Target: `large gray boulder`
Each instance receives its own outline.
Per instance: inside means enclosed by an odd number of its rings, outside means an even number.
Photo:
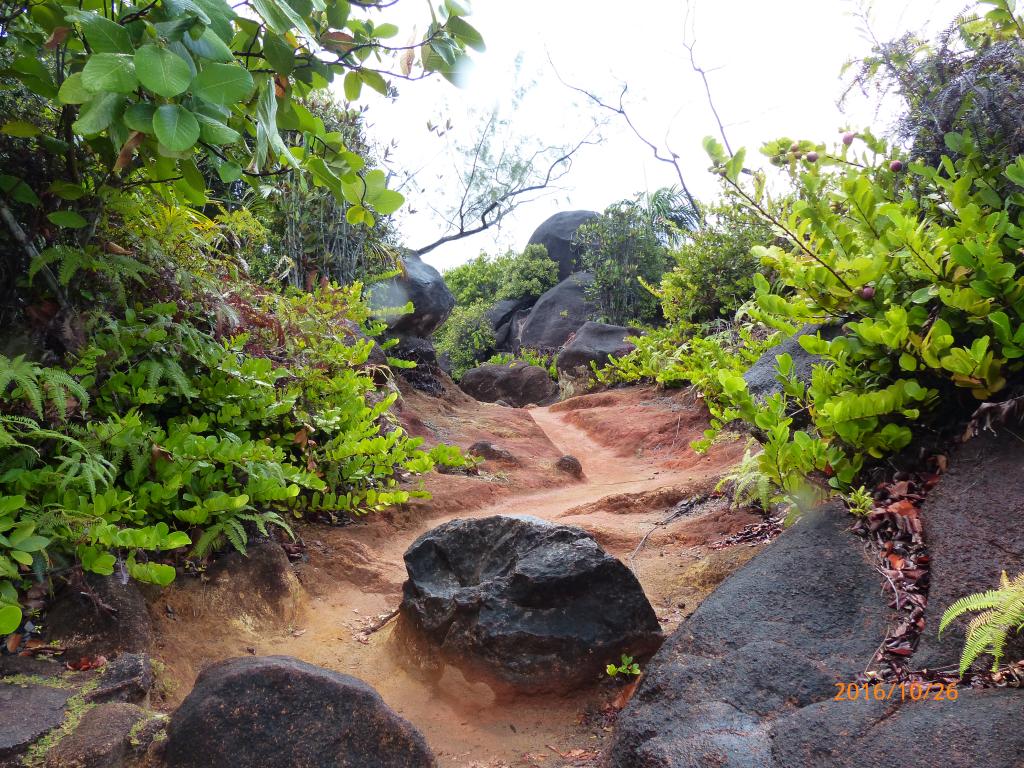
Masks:
[[[558,355],[556,362],[560,377],[563,373],[571,375],[580,370],[590,372],[592,362],[599,367],[607,362],[610,356],[621,357],[634,349],[635,345],[625,339],[629,336],[636,335],[637,331],[626,327],[588,321],[580,327]]]
[[[495,340],[495,349],[499,351],[513,351],[513,340],[518,337],[523,323],[529,314],[529,310],[536,299],[530,297],[518,299],[507,299],[498,302],[489,309],[486,314],[494,332]]]
[[[822,326],[807,324],[801,328],[792,336],[786,338],[768,350],[745,372],[743,377],[753,398],[759,401],[783,391],[781,383],[777,379],[777,357],[783,354],[789,354],[792,358],[797,379],[809,384],[813,370],[813,366],[822,362],[821,357],[806,352],[798,341],[801,336],[819,333],[826,340],[834,339],[842,330],[837,326]]]
[[[529,239],[528,244],[540,244],[546,247],[549,257],[559,264],[559,279],[563,280],[578,269],[578,257],[579,249],[574,246],[573,239],[577,229],[583,224],[598,216],[596,212],[584,210],[577,210],[557,213],[546,220],[536,229]]]
[[[403,274],[391,279],[374,285],[368,295],[370,307],[383,321],[387,322],[389,332],[396,335],[409,335],[428,338],[448,317],[455,305],[455,299],[440,273],[413,253],[402,257]],[[414,308],[412,313],[395,316],[383,311],[403,306],[410,300]]]
[[[558,386],[550,377],[545,369],[538,366],[529,365],[521,361],[515,361],[510,364],[483,364],[464,373],[459,383],[464,392],[479,401],[492,403],[500,400],[514,407],[524,407],[531,404],[546,404],[558,395]]]
[[[919,649],[913,658],[914,666],[936,668],[956,666],[964,643],[966,625],[975,614],[969,613],[956,621],[939,637],[938,628],[943,611],[956,600],[967,595],[997,588],[1002,570],[1012,577],[1024,571],[1024,458],[1017,425],[995,425],[996,434],[985,433],[967,443],[950,457],[949,470],[928,496],[921,510],[929,550],[930,562],[927,620]],[[1006,650],[1007,661],[1024,657],[1024,633],[1011,634]],[[991,656],[983,656],[973,666],[982,671],[991,664]]]
[[[489,518],[453,520],[423,534],[404,554],[408,577],[403,589],[399,637],[413,652],[413,656],[439,665],[456,664],[470,679],[484,679],[501,692],[564,692],[600,679],[607,664],[625,654],[639,657],[654,651],[662,641],[659,622],[637,579],[624,564],[607,554],[590,535],[578,528],[526,517],[494,516]]]
[[[201,672],[194,688],[174,714],[167,730],[165,763],[168,768],[408,768],[434,768],[436,762],[419,731],[389,708],[375,691],[361,680],[284,656],[234,658],[214,665]]]
[[[886,631],[888,612],[880,592],[879,577],[865,557],[861,541],[848,532],[849,518],[841,504],[833,504],[808,514],[719,587],[671,637],[647,667],[646,674],[630,704],[620,714],[610,751],[611,768],[680,768],[684,766],[773,766],[766,722],[780,713],[833,698],[837,681],[852,682],[870,660]]]
[[[596,309],[586,296],[586,290],[594,281],[593,275],[588,272],[580,272],[571,275],[544,293],[534,305],[513,342],[515,349],[528,348],[547,353],[556,352],[590,317]]]

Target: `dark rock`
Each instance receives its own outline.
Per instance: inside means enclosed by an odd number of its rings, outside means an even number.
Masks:
[[[1020,717],[1024,707],[1024,695],[1018,690],[981,690],[963,689],[955,701],[898,701],[873,701],[841,702],[825,701],[806,707],[774,723],[771,729],[773,764],[779,767],[862,768],[866,766],[941,766],[945,768],[1019,768],[1024,750],[1024,729],[1020,729]]]
[[[369,685],[357,679],[286,656],[234,658],[211,666],[200,674],[192,691],[171,718],[164,756],[167,768],[367,768],[429,768],[436,764],[422,736],[412,725],[392,711]]]
[[[956,600],[967,595],[997,588],[1002,570],[1012,577],[1024,571],[1024,452],[1019,439],[1008,429],[995,428],[999,435],[984,434],[968,442],[956,453],[949,457],[949,470],[928,496],[922,511],[931,562],[926,628],[913,662],[918,668],[957,665],[964,640],[966,623],[976,614],[966,613],[938,637],[938,628],[943,611]],[[1006,651],[1008,659],[1024,658],[1024,634],[1011,634]],[[984,656],[974,664],[979,670],[991,664],[991,656]]]
[[[487,460],[498,461],[513,464],[519,464],[518,460],[511,452],[492,443],[484,441],[478,441],[468,448],[468,453],[473,454]]]
[[[111,659],[120,652],[146,653],[153,643],[153,628],[146,601],[134,579],[123,582],[115,576],[102,577],[91,574],[87,578],[87,584],[93,595],[68,587],[48,610],[46,621],[48,639],[55,640],[67,649],[65,659],[73,661],[86,656],[103,655]]]
[[[394,338],[399,342],[388,350],[391,357],[410,361],[416,363],[416,368],[396,368],[395,372],[399,374],[416,389],[436,396],[442,394],[446,388],[445,383],[447,375],[439,361],[431,339],[414,336],[398,336]]]
[[[619,717],[609,754],[612,768],[658,768],[682,766],[771,766],[767,724],[774,715],[833,698],[837,681],[853,681],[872,656],[885,633],[888,615],[876,573],[866,559],[860,541],[847,531],[848,516],[841,504],[832,504],[807,515],[722,584],[672,636],[649,664],[636,694]]]
[[[207,572],[211,582],[207,590],[216,590],[222,602],[235,601],[235,605],[246,606],[253,611],[282,620],[288,620],[294,615],[297,603],[297,581],[287,555],[279,544],[273,541],[252,542],[248,547],[245,555],[233,550],[216,560]]]
[[[52,659],[42,658],[31,656],[9,655],[0,655],[0,679],[13,676],[31,676],[44,678],[59,677],[66,669],[64,665]]]
[[[588,321],[580,327],[558,355],[556,364],[560,375],[564,372],[571,374],[581,367],[590,373],[592,362],[600,367],[606,363],[610,355],[621,357],[634,349],[635,345],[625,340],[629,336],[636,335],[637,331],[626,327]]]
[[[516,361],[511,364],[487,364],[471,369],[464,373],[459,385],[468,394],[481,402],[494,402],[501,400],[514,407],[523,407],[530,404],[543,404],[558,396],[558,385],[552,380],[544,368],[528,365],[520,361]]]
[[[525,347],[545,353],[558,351],[573,334],[587,321],[595,309],[587,299],[585,293],[588,286],[593,283],[593,274],[586,272],[580,272],[570,276],[543,294],[532,308],[513,341],[514,348],[518,350]]]
[[[813,366],[821,362],[820,356],[810,354],[803,349],[798,340],[800,336],[820,333],[823,339],[830,340],[839,335],[841,328],[837,326],[823,326],[805,325],[793,336],[787,338],[764,353],[748,370],[743,377],[753,398],[760,401],[772,395],[783,392],[782,386],[776,378],[777,368],[777,356],[788,353],[792,358],[797,379],[805,383],[810,383]]]
[[[487,311],[486,315],[493,329],[495,338],[495,350],[500,351],[512,351],[512,340],[518,337],[522,324],[529,313],[529,309],[535,301],[531,296],[520,299],[511,299],[499,301]]]
[[[555,464],[555,468],[560,471],[567,473],[578,479],[582,479],[584,473],[581,463],[576,457],[569,455],[564,455],[558,459]]]
[[[404,555],[409,579],[405,582],[397,638],[426,665],[456,664],[470,679],[483,679],[501,693],[509,689],[519,692],[564,692],[598,679],[609,661],[617,661],[623,652],[638,657],[656,650],[662,639],[659,623],[636,577],[581,529],[530,518],[496,516],[480,519],[452,520],[421,536]]]
[[[540,244],[546,247],[549,257],[559,264],[559,279],[563,280],[577,270],[579,250],[573,243],[573,238],[578,228],[583,224],[600,215],[596,212],[583,210],[559,212],[543,222],[530,237],[528,244]]]
[[[86,695],[86,700],[93,703],[112,702],[143,703],[147,701],[155,680],[151,659],[144,654],[121,653],[116,659],[104,666],[97,687]]]
[[[0,709],[3,713],[0,731],[0,765],[17,765],[16,758],[27,750],[34,742],[62,724],[65,713],[65,704],[74,692],[68,689],[56,688],[37,684],[19,685],[0,682]]]
[[[390,332],[397,335],[411,335],[427,338],[448,318],[455,305],[455,299],[438,271],[413,254],[402,256],[404,274],[372,286],[368,297],[370,306],[387,325]],[[412,313],[399,316],[387,315],[383,310],[404,306],[410,300],[415,308]]]
[[[73,732],[60,740],[46,755],[45,765],[49,768],[123,768],[134,752],[143,750],[141,743],[138,750],[132,743],[133,730],[138,723],[148,718],[146,711],[134,704],[122,703],[102,704],[87,711]]]

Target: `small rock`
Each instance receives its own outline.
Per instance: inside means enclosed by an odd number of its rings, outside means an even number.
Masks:
[[[433,768],[436,763],[424,739],[412,725],[392,711],[372,688],[361,680],[284,656],[235,658],[213,665],[200,674],[194,688],[171,718],[164,755],[167,768],[356,768]]]
[[[478,441],[469,447],[468,452],[487,460],[498,461],[519,465],[518,459],[511,452],[492,443],[485,441]]]
[[[143,703],[147,701],[155,680],[150,657],[144,654],[124,653],[105,666],[101,675],[99,685],[86,696],[87,701],[96,703],[115,702]]]
[[[557,460],[555,464],[556,469],[571,475],[577,479],[582,479],[584,474],[582,466],[579,460],[573,456],[569,455],[564,455]]]
[[[86,580],[93,596],[68,588],[47,611],[47,637],[68,649],[65,658],[70,661],[102,655],[112,658],[120,652],[143,653],[149,650],[153,641],[153,628],[146,601],[134,579],[123,583],[117,576],[101,577],[90,574]]]
[[[128,703],[105,703],[87,711],[73,732],[60,740],[46,755],[45,764],[47,768],[121,768],[132,752],[145,750],[145,744],[132,745],[132,735],[136,725],[148,717],[146,711],[136,705]]]
[[[0,765],[15,763],[12,759],[26,751],[35,741],[63,723],[65,711],[65,704],[74,692],[70,690],[35,684],[23,685],[0,683],[0,709],[3,713],[0,731]]]

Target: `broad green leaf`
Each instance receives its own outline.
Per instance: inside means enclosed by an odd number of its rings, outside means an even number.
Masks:
[[[199,123],[200,129],[200,137],[205,142],[217,146],[235,143],[241,136],[238,132],[221,122],[204,115],[196,114],[195,116]]]
[[[185,45],[195,56],[217,62],[226,63],[231,63],[234,59],[231,49],[217,34],[212,28],[207,28],[198,40],[193,40],[188,34],[182,39]]]
[[[94,93],[86,88],[82,80],[82,75],[79,71],[68,76],[62,84],[58,92],[58,100],[63,104],[83,104],[93,98]]]
[[[109,53],[101,53],[91,56],[82,71],[82,83],[89,90],[94,92],[131,93],[139,84],[132,55]]]
[[[200,135],[199,123],[194,115],[182,106],[175,104],[167,104],[158,108],[153,117],[153,129],[159,141],[168,149],[175,152],[181,152],[189,149],[195,145]]]
[[[25,552],[35,552],[43,550],[51,541],[43,536],[35,535],[31,535],[21,540],[17,545],[18,549]]]
[[[398,34],[399,29],[395,24],[385,23],[374,27],[373,31],[373,35],[378,38],[385,39],[393,37]]]
[[[107,128],[112,122],[123,102],[123,97],[117,93],[104,93],[95,96],[91,101],[82,108],[78,118],[72,127],[76,133],[87,136],[99,133]]]
[[[386,96],[388,92],[388,87],[386,82],[382,76],[378,73],[373,71],[364,69],[360,71],[363,81],[372,88],[379,93]]]
[[[155,45],[146,45],[135,53],[134,60],[137,77],[144,87],[161,96],[169,98],[179,95],[187,89],[192,79],[191,70],[187,63],[178,56],[166,49]]]
[[[148,102],[140,102],[131,105],[125,112],[123,120],[126,126],[132,130],[150,134],[154,133],[153,124],[153,117],[156,111],[156,105]]]
[[[55,181],[49,186],[48,191],[65,200],[71,201],[79,199],[85,195],[85,190],[81,185],[65,181]]]
[[[246,100],[252,95],[254,84],[251,74],[241,66],[230,64],[211,63],[206,65],[195,78],[192,87],[192,92],[196,97],[215,104],[228,106]]]
[[[282,35],[290,31],[292,25],[289,18],[280,6],[275,0],[252,0],[252,4],[257,13],[267,24],[271,31]]]
[[[130,33],[125,27],[94,12],[75,9],[67,13],[65,18],[80,24],[90,49],[94,53],[113,53],[130,54],[133,50]]]
[[[377,212],[382,215],[390,215],[399,209],[404,203],[404,197],[396,191],[392,190],[383,190],[373,201],[373,205]]]
[[[47,217],[49,221],[58,226],[63,228],[78,229],[85,227],[87,224],[86,220],[77,212],[65,210],[50,212]]]
[[[361,91],[363,81],[358,72],[354,71],[350,71],[344,78],[344,90],[345,96],[348,101],[354,101],[358,99]]]
[[[31,123],[26,121],[17,120],[7,122],[0,128],[0,132],[10,136],[22,138],[31,138],[39,134],[41,131],[38,127]]]
[[[6,635],[14,632],[19,628],[22,618],[22,611],[20,607],[15,605],[4,605],[0,607],[0,635]]]
[[[218,176],[222,182],[226,184],[234,182],[238,180],[242,177],[242,167],[236,163],[230,162],[221,162],[217,167]]]
[[[452,16],[449,19],[446,26],[450,32],[469,47],[479,52],[483,52],[487,49],[485,43],[480,33],[460,16]]]
[[[279,35],[273,33],[268,30],[264,33],[263,42],[263,54],[269,64],[277,72],[283,75],[287,75],[291,73],[294,67],[294,60],[295,52],[293,47]]]
[[[41,201],[32,188],[27,185],[23,180],[17,177],[5,174],[0,174],[0,189],[17,202],[33,206],[39,205]],[[22,497],[7,497],[10,498],[24,498]]]

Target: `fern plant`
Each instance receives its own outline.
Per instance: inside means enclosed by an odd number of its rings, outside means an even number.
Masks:
[[[753,451],[749,445],[740,463],[723,476],[716,487],[716,491],[729,490],[732,497],[733,508],[752,506],[758,506],[767,513],[782,499],[778,488],[767,474],[762,471],[759,457],[761,451]]]
[[[960,661],[959,672],[961,677],[976,659],[983,654],[990,654],[993,658],[992,672],[997,672],[1004,654],[1006,642],[1011,631],[1020,631],[1024,626],[1024,571],[1011,580],[1004,571],[1001,576],[1001,588],[966,596],[956,601],[946,609],[940,622],[939,631],[940,636],[952,621],[967,612],[981,612],[968,623],[965,642]]]
[[[40,419],[44,418],[44,405],[47,400],[52,403],[61,420],[67,420],[69,396],[76,398],[79,408],[83,410],[88,407],[90,400],[89,394],[83,386],[63,369],[50,367],[43,367],[26,360],[23,354],[11,359],[0,354],[0,401],[8,398],[26,401]]]

